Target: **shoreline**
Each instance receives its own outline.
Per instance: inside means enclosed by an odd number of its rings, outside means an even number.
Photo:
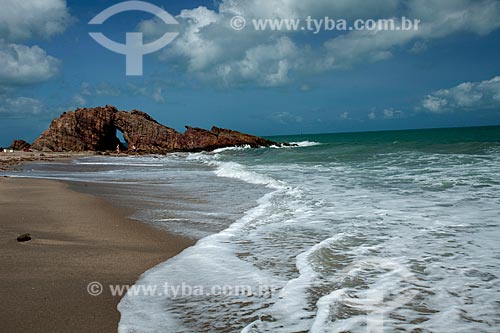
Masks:
[[[116,332],[120,315],[116,307],[121,298],[110,294],[108,285],[133,285],[144,272],[158,264],[169,259],[195,243],[195,241],[165,232],[141,222],[129,219],[131,210],[114,205],[102,198],[72,190],[67,183],[53,180],[26,178],[0,177],[0,254],[2,269],[0,276],[3,300],[0,311],[0,324],[4,330],[14,332],[49,331],[63,331],[82,332],[87,331]],[[87,285],[95,280],[104,286],[103,294],[92,297],[87,291]],[[28,232],[34,239],[25,243],[18,243],[15,237]]]
[[[135,156],[145,156],[142,155],[123,152],[118,155],[112,152],[99,152],[95,151],[75,152],[54,152],[32,151],[27,152],[19,151],[14,151],[8,153],[0,152],[0,171],[10,171],[15,170],[23,164],[31,162],[63,162],[85,157],[100,156],[120,157]]]
[[[91,152],[73,153],[68,153],[46,152],[31,152],[15,151],[11,153],[0,152],[0,171],[10,171],[23,164],[29,162],[36,162],[45,161],[50,162],[65,161],[83,157],[93,156],[97,154]]]

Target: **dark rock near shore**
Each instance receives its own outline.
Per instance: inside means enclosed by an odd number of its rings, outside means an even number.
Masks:
[[[14,140],[10,146],[9,149],[17,150],[19,151],[27,149],[28,149],[32,146],[29,143],[23,140]]]
[[[203,129],[186,126],[186,133],[180,133],[173,129],[160,124],[146,113],[136,110],[130,112],[120,111],[112,106],[78,109],[72,112],[66,112],[52,122],[48,130],[43,133],[32,145],[32,149],[43,151],[69,151],[73,152],[90,151],[106,151],[115,150],[118,145],[124,149],[116,135],[118,130],[123,133],[124,138],[130,149],[134,145],[139,153],[150,154],[162,154],[178,151],[208,151],[220,148],[247,145],[254,147],[268,147],[274,145],[280,146],[289,144],[275,142],[255,136],[221,128],[213,127],[210,131]]]
[[[17,241],[19,242],[23,242],[30,241],[32,239],[30,234],[28,233],[24,234],[23,234],[17,237]]]

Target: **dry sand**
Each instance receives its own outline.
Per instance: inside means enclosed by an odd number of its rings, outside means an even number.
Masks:
[[[192,244],[192,241],[159,231],[139,222],[126,219],[130,212],[124,211],[99,198],[71,191],[66,184],[56,181],[0,177],[0,289],[1,293],[0,316],[0,327],[2,332],[116,332],[119,316],[116,307],[120,299],[112,296],[106,286],[112,284],[133,284],[144,271],[173,256]],[[87,284],[96,280],[106,287],[103,294],[95,297],[87,293]],[[25,243],[17,243],[16,236],[29,232],[34,239]]]

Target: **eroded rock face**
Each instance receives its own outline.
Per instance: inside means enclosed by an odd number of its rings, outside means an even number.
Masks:
[[[10,146],[9,148],[15,150],[21,150],[28,149],[32,146],[29,143],[23,140],[14,140]]]
[[[115,116],[118,111],[115,107],[104,107],[106,108],[78,109],[73,112],[65,112],[58,118],[53,120],[48,130],[43,133],[32,145],[32,149],[44,151],[98,151],[113,150],[120,143],[116,135]]]
[[[187,127],[186,133],[180,133],[173,129],[160,124],[146,113],[136,110],[130,112],[120,111],[112,106],[80,109],[62,114],[59,118],[53,120],[48,130],[43,133],[32,145],[32,149],[44,151],[100,151],[115,150],[120,141],[116,136],[117,130],[121,131],[129,147],[136,146],[139,152],[149,154],[162,154],[175,151],[192,151],[213,150],[219,148],[244,145],[249,145],[253,147],[277,145],[283,145],[259,137],[221,128],[213,127],[210,131],[202,129]]]

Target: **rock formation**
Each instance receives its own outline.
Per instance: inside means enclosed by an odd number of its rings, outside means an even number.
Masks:
[[[126,143],[130,146],[135,145],[139,152],[147,154],[162,154],[178,151],[209,151],[219,148],[246,145],[253,147],[267,147],[273,145],[288,145],[282,143],[278,143],[255,136],[242,133],[235,131],[213,127],[210,131],[198,128],[187,127],[186,133],[180,133],[173,129],[160,124],[146,113],[136,110],[130,112],[120,111],[112,106],[78,109],[72,112],[66,112],[52,122],[48,130],[43,133],[32,145],[32,149],[43,151],[70,151],[74,152],[89,151],[106,151],[115,150],[120,143],[116,135],[118,130],[122,132]]]
[[[23,140],[14,140],[10,146],[9,149],[17,150],[21,151],[20,150],[28,149],[30,148],[30,144],[27,142]]]
[[[28,233],[24,234],[23,234],[17,237],[17,241],[20,242],[26,242],[31,240],[32,239],[30,234]]]

